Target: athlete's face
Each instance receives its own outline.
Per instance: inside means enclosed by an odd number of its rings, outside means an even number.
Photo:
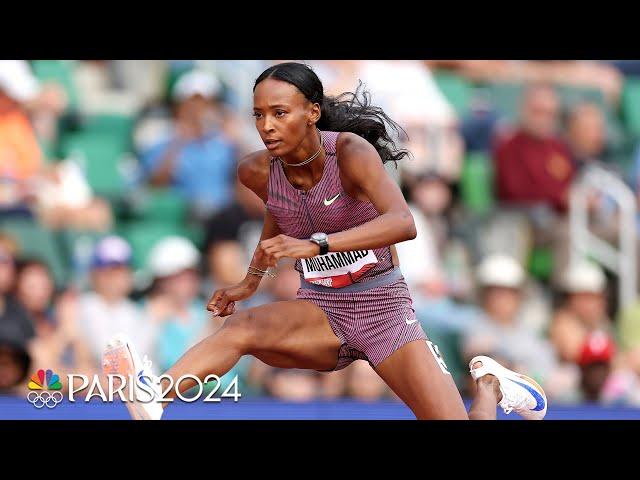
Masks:
[[[309,102],[303,94],[293,85],[283,81],[268,78],[257,85],[254,94],[254,115],[257,129],[272,157],[283,157],[297,150],[320,116],[320,106],[316,103]]]

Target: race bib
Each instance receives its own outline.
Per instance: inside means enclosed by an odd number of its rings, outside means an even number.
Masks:
[[[355,282],[378,262],[374,252],[371,250],[359,250],[361,251],[337,252],[331,252],[324,255],[320,255],[310,258],[301,259],[304,277],[307,282],[333,288],[340,288]]]

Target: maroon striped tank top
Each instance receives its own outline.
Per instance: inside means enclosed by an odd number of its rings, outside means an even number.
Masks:
[[[337,160],[336,145],[339,132],[322,131],[326,155],[323,173],[320,182],[307,191],[296,189],[287,179],[280,161],[276,158],[271,158],[267,207],[283,234],[296,238],[307,239],[315,232],[323,232],[329,234],[347,230],[367,222],[379,216],[378,212],[370,202],[357,200],[347,195],[341,184]],[[349,252],[330,252],[326,255],[296,260],[295,267],[307,281],[314,284],[337,288],[356,282],[364,282],[380,274],[393,270],[393,265],[390,246],[375,249]]]

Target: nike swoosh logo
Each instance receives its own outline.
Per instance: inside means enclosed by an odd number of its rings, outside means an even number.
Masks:
[[[405,319],[406,323],[409,325],[417,322],[418,320],[419,319],[408,320],[410,319]]]
[[[340,192],[333,197],[334,198],[328,199],[324,199],[324,204],[325,206],[329,206],[340,196]]]
[[[545,407],[545,401],[543,397],[535,389],[528,385],[511,379],[508,379],[521,386],[531,393],[535,400],[537,404],[535,408],[531,409],[533,411],[542,411]]]

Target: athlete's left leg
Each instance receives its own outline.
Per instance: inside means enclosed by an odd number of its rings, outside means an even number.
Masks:
[[[472,411],[472,415],[468,415],[459,392],[451,375],[440,357],[436,347],[432,352],[426,340],[415,340],[404,345],[374,368],[378,374],[387,384],[407,405],[419,419],[456,419],[460,420],[473,419],[496,419],[496,386],[490,380],[493,376],[477,381],[478,390]],[[483,399],[487,401],[477,401]]]

